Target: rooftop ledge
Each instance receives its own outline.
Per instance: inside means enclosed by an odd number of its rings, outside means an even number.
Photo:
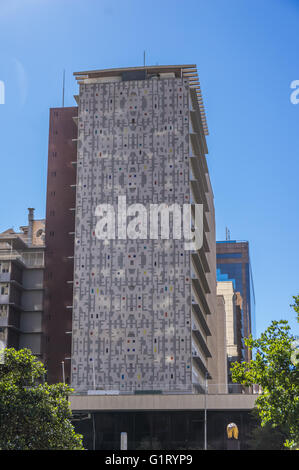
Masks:
[[[122,75],[123,72],[130,71],[134,71],[145,70],[154,73],[173,72],[179,77],[183,71],[190,73],[194,71],[196,74],[196,65],[192,64],[190,65],[164,65],[148,66],[132,67],[120,68],[104,69],[84,71],[78,72],[74,72],[74,76],[78,79],[84,78],[88,76],[90,78],[114,76],[118,75]]]
[[[196,65],[192,64],[186,64],[182,65],[162,65],[134,67],[122,68],[104,69],[74,72],[74,75],[77,81],[81,84],[86,80],[100,78],[116,77],[117,76],[121,77],[125,72],[144,71],[149,74],[174,73],[175,77],[188,79],[190,88],[194,89],[196,92],[202,123],[205,135],[209,135],[207,124],[201,91]]]

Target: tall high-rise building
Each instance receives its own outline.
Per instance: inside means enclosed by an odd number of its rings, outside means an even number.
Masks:
[[[217,281],[232,281],[236,292],[239,292],[242,298],[242,327],[243,337],[247,337],[251,334],[255,335],[255,300],[253,282],[249,252],[249,243],[246,241],[241,241],[228,240],[217,242]],[[251,357],[251,353],[245,346],[244,350],[245,354],[245,360],[249,360]]]
[[[33,353],[40,357],[42,350],[43,289],[44,265],[45,221],[34,219],[34,208],[29,208],[28,213],[28,225],[20,227],[20,231],[16,232],[12,228],[0,233],[0,349],[5,347],[18,349],[25,348],[31,349]]]
[[[216,251],[214,198],[208,170],[205,115],[195,66],[182,65],[89,71],[76,73],[80,88],[75,97],[78,107],[50,109],[50,118],[45,249],[44,313],[43,318],[43,357],[48,373],[48,382],[70,381],[76,392],[70,398],[79,431],[86,435],[86,447],[96,449],[119,448],[119,430],[128,433],[129,448],[135,448],[157,438],[162,445],[203,445],[203,408],[208,409],[210,428],[207,434],[214,436],[216,449],[219,444],[218,439],[227,422],[243,423],[243,417],[254,405],[254,398],[244,394],[228,395],[226,307],[224,295],[216,295]],[[173,238],[179,217],[175,207],[182,208],[185,203],[192,206],[192,225],[188,219],[188,231],[195,228],[195,203],[203,206],[203,245],[200,249],[186,250],[184,238]],[[151,233],[151,213],[148,207],[163,205],[165,220],[159,212],[160,231]],[[169,224],[164,226],[164,239],[161,232],[167,216]],[[149,399],[145,401],[141,394],[147,394]],[[201,396],[207,389],[209,397]],[[167,240],[167,226],[171,234]]]
[[[43,337],[43,360],[47,369],[47,380],[51,383],[60,382],[65,378],[66,382],[70,382],[71,337],[72,323],[72,289],[75,221],[74,213],[76,194],[75,190],[77,149],[74,141],[77,137],[77,128],[74,120],[77,116],[77,107],[69,107],[67,108],[54,108],[50,110],[47,187],[46,210],[45,263]]]
[[[84,392],[90,390],[113,390],[119,393],[165,392],[182,393],[203,392],[206,378],[219,385],[219,370],[224,370],[217,352],[217,312],[215,220],[213,197],[206,159],[207,148],[205,137],[207,130],[196,68],[191,65],[86,71],[75,74],[80,86],[78,101],[77,174],[76,187],[74,272],[73,287],[71,383],[77,392]],[[203,247],[193,251],[185,250],[184,239],[150,237],[148,210],[151,204],[179,204],[203,204]],[[99,239],[101,219],[108,211],[111,216],[105,228],[111,231],[109,239]],[[142,204],[147,210],[146,215],[142,207],[128,208],[133,204]],[[133,235],[127,236],[130,229]]]

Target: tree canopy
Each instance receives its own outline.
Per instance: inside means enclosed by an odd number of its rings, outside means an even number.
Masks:
[[[256,384],[261,385],[262,391],[256,402],[256,406],[260,417],[262,426],[270,424],[275,427],[283,427],[287,437],[285,442],[285,446],[290,447],[296,447],[299,443],[299,365],[298,361],[294,361],[294,342],[295,338],[290,334],[290,327],[287,321],[283,320],[279,321],[274,321],[258,339],[254,339],[251,335],[245,342],[249,349],[256,351],[255,358],[249,362],[235,363],[231,367],[233,381],[248,386]],[[295,302],[292,306],[297,314],[299,314],[299,296],[294,297]]]
[[[17,351],[12,348],[4,350],[4,356],[0,368],[0,450],[44,450],[49,449],[82,450],[82,436],[75,433],[71,420],[71,412],[67,396],[73,391],[67,386],[63,384],[48,385],[44,380],[46,370],[41,362],[27,349]]]

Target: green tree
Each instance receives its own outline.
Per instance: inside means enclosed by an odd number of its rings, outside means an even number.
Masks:
[[[297,296],[293,296],[294,302],[295,303],[290,306],[293,307],[293,308],[297,315],[297,320],[299,324],[299,295]]]
[[[255,358],[249,362],[235,363],[231,367],[233,381],[247,386],[251,386],[257,384],[261,386],[262,392],[256,400],[256,406],[261,421],[261,425],[264,426],[269,422],[274,427],[282,428],[286,436],[285,446],[291,448],[299,444],[299,366],[298,362],[293,360],[294,344],[294,338],[290,333],[290,327],[287,321],[282,320],[280,321],[273,321],[264,333],[259,338],[255,340],[250,336],[245,342],[249,349],[256,351]],[[297,295],[294,308],[299,308],[299,297]]]
[[[68,396],[72,390],[67,386],[63,384],[50,385],[44,382],[45,369],[42,363],[36,359],[29,349],[24,349],[17,351],[12,348],[4,350],[4,356],[0,368],[0,450],[44,450],[49,449],[82,450],[82,436],[75,433],[71,420],[71,412],[68,400]]]

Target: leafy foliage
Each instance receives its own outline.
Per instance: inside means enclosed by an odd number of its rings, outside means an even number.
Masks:
[[[257,398],[256,405],[262,426],[269,425],[283,429],[286,436],[285,446],[290,447],[294,447],[299,441],[299,367],[298,363],[292,361],[294,346],[294,338],[290,333],[290,327],[287,321],[283,320],[279,321],[273,321],[264,333],[256,341],[250,336],[245,342],[249,349],[256,350],[256,354],[255,358],[249,362],[235,363],[231,367],[233,381],[248,386],[259,384],[262,389],[262,394]],[[299,309],[299,297],[297,297],[297,304]]]
[[[297,320],[299,324],[299,295],[297,296],[293,296],[294,302],[295,303],[290,306],[293,307],[293,308],[297,315]]]
[[[55,449],[82,450],[82,436],[76,434],[70,420],[71,412],[68,401],[68,396],[72,390],[67,386],[63,384],[50,385],[44,382],[45,368],[28,349],[17,351],[12,348],[4,350],[4,363],[0,365],[0,450],[36,450]]]

